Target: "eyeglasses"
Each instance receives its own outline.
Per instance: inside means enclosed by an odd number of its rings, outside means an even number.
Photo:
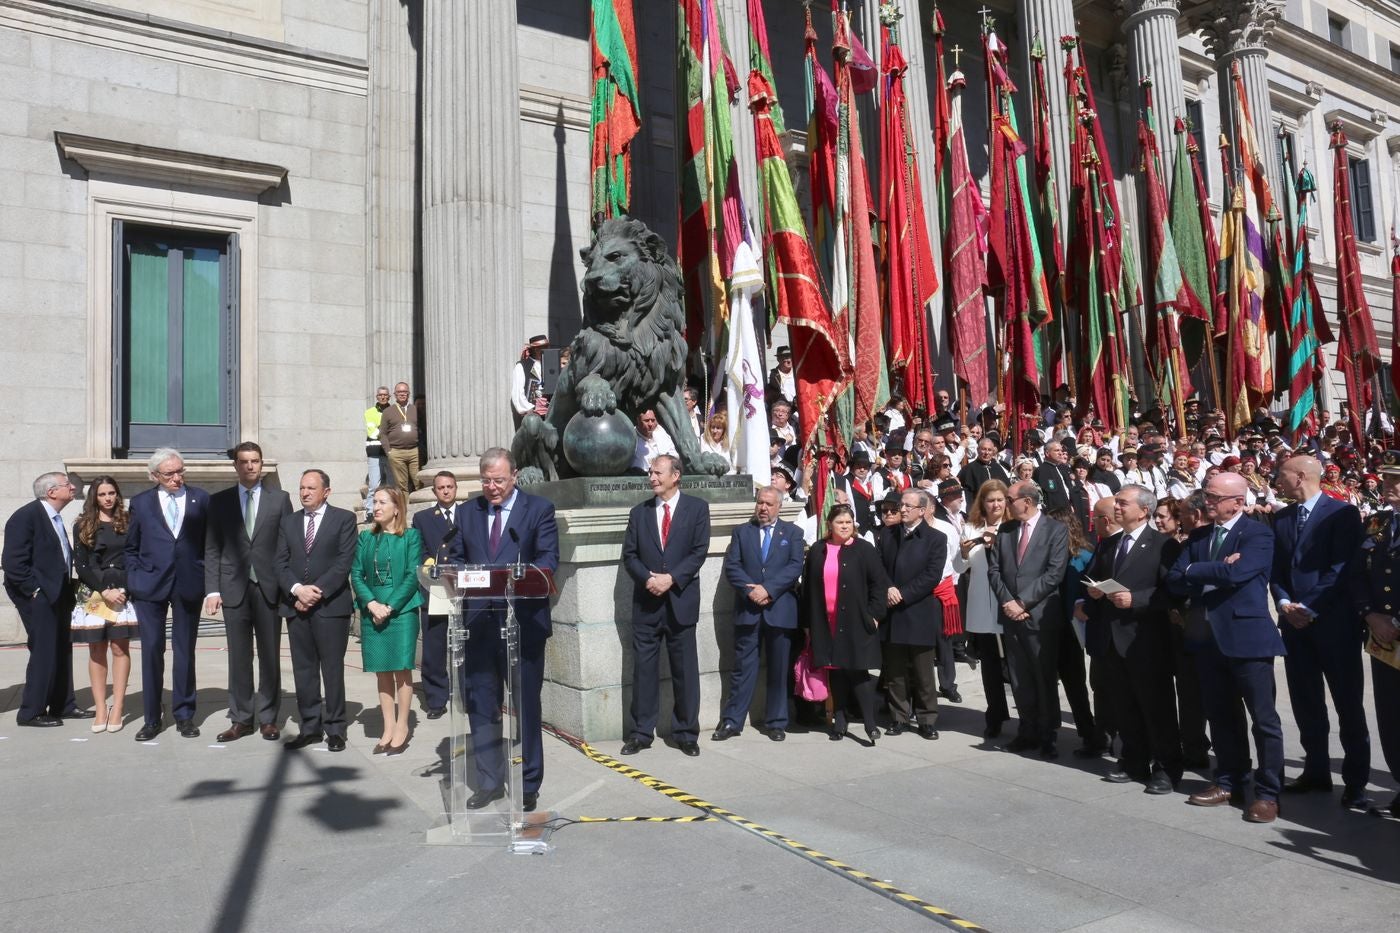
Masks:
[[[167,471],[157,471],[157,475],[165,479],[170,479],[179,476],[185,475],[186,469],[182,467],[175,470]]]
[[[1210,503],[1218,503],[1230,499],[1238,499],[1243,500],[1244,496],[1240,494],[1220,495],[1205,493],[1205,500]]]
[[[899,508],[900,511],[919,511],[923,509],[923,506],[919,505],[915,505],[901,504]]]

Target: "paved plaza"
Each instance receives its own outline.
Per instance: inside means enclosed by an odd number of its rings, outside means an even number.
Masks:
[[[211,748],[226,723],[223,639],[205,636],[198,652],[200,738],[187,740],[168,728],[152,746],[135,743],[140,692],[128,697],[128,724],[122,733],[92,735],[85,720],[54,729],[17,729],[14,718],[26,655],[23,647],[0,650],[0,783],[6,804],[0,864],[0,930],[31,932],[377,930],[923,930],[937,922],[727,822],[581,823],[562,826],[548,856],[513,856],[501,850],[427,845],[426,832],[441,820],[447,721],[418,719],[409,750],[400,757],[370,756],[380,721],[372,674],[361,673],[353,644],[347,681],[353,723],[346,752],[334,755],[321,746],[290,754],[256,736]],[[625,763],[993,931],[1394,930],[1400,922],[1400,823],[1342,811],[1335,795],[1286,799],[1283,817],[1270,827],[1247,824],[1238,810],[1190,808],[1184,793],[1162,798],[1101,780],[1109,762],[1082,762],[1067,753],[1078,743],[1066,728],[1056,763],[1014,755],[983,742],[979,678],[959,666],[965,704],[944,707],[937,743],[906,734],[869,747],[798,731],[778,745],[751,729],[722,745],[702,736],[700,758],[690,759],[660,743]],[[564,742],[548,736],[542,805],[565,817],[694,816],[699,812],[592,761]],[[1371,789],[1384,802],[1396,791],[1377,755]],[[1289,769],[1296,774],[1298,743],[1288,735]],[[1281,669],[1278,677],[1285,727],[1291,727]],[[86,685],[85,652],[78,652],[78,684]],[[1186,792],[1203,786],[1199,775],[1187,774]],[[284,684],[291,684],[290,662],[283,649]],[[130,682],[140,684],[139,655]]]

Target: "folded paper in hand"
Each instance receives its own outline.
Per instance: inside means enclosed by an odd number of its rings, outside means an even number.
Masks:
[[[1085,585],[1099,590],[1106,595],[1110,595],[1116,593],[1129,591],[1129,588],[1112,579],[1108,579],[1104,581],[1098,582],[1085,578]]]

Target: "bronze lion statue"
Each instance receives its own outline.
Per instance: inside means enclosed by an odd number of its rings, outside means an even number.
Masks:
[[[702,451],[686,419],[682,393],[687,346],[683,336],[682,280],[679,270],[660,237],[639,220],[613,217],[602,224],[592,245],[580,251],[586,270],[582,283],[584,325],[572,343],[569,363],[561,375],[546,417],[527,413],[514,438],[511,450],[521,471],[522,485],[575,475],[559,444],[566,428],[579,411],[590,417],[619,413],[635,426],[639,414],[651,408],[677,447],[685,473],[724,475],[730,468],[725,457]]]

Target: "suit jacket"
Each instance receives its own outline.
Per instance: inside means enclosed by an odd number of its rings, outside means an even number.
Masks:
[[[1018,561],[1016,556],[1022,524],[1019,520],[1004,521],[999,527],[996,540],[988,552],[988,582],[997,601],[1003,625],[1024,625],[1032,631],[1038,631],[1044,621],[1061,621],[1063,614],[1061,589],[1069,559],[1068,532],[1063,524],[1042,512],[1036,522],[1023,561]],[[1013,599],[1020,601],[1031,617],[1023,622],[1013,622],[1000,612],[1000,606]]]
[[[170,532],[158,497],[159,487],[152,487],[132,497],[128,505],[129,521],[125,544],[126,554],[127,586],[130,597],[135,600],[160,601],[176,598],[188,603],[201,602],[206,592],[204,561],[206,526],[211,497],[202,489],[185,486],[185,513],[178,538]]]
[[[304,547],[304,525],[305,509],[299,509],[284,516],[281,521],[276,562],[276,575],[282,594],[281,615],[288,618],[314,619],[323,618],[349,618],[353,608],[353,595],[349,580],[349,571],[355,555],[357,539],[355,513],[328,504],[316,531],[312,548],[309,554]],[[322,600],[307,613],[299,613],[295,607],[296,598],[292,593],[292,587],[303,583],[314,584],[322,590]]]
[[[1129,588],[1133,604],[1127,609],[1116,608],[1107,596],[1098,600],[1085,598],[1084,606],[1091,623],[1104,628],[1118,654],[1124,658],[1140,636],[1155,640],[1168,636],[1167,595],[1164,584],[1169,567],[1165,557],[1176,550],[1168,547],[1172,540],[1148,524],[1141,528],[1132,546],[1115,571],[1114,566],[1123,535],[1121,531],[1099,542],[1086,573],[1087,578],[1100,581],[1111,579]]]
[[[438,564],[448,562],[448,551],[449,539],[457,534],[457,523],[466,512],[467,503],[455,503],[453,507],[453,520],[450,522],[439,513],[440,505],[435,501],[433,506],[416,512],[411,520],[412,527],[418,530],[422,538],[424,559],[432,558]]]
[[[1210,631],[1222,653],[1229,657],[1256,658],[1278,656],[1285,653],[1279,630],[1269,614],[1268,580],[1273,558],[1274,538],[1272,531],[1261,523],[1242,516],[1227,534],[1215,559],[1210,558],[1215,525],[1209,524],[1193,531],[1168,575],[1167,582],[1172,591],[1191,599],[1193,609],[1204,610]],[[1224,560],[1232,554],[1240,554],[1239,559],[1229,564]]]
[[[1044,510],[1049,511],[1070,508],[1072,504],[1070,489],[1074,475],[1069,467],[1046,461],[1038,466],[1034,472],[1033,479],[1042,491],[1044,499]]]
[[[205,594],[219,593],[224,604],[236,607],[243,603],[250,583],[248,570],[251,565],[257,576],[256,587],[268,602],[276,603],[278,598],[276,559],[281,520],[292,511],[288,493],[280,489],[271,488],[264,483],[259,495],[252,537],[247,534],[243,513],[243,487],[236,485],[211,495],[204,547]]]
[[[942,532],[925,522],[921,522],[907,537],[903,526],[882,527],[877,534],[876,545],[890,585],[899,589],[903,601],[886,610],[886,622],[879,630],[881,640],[899,645],[933,646],[943,631],[942,602],[931,595],[942,580],[947,558],[947,538]]]
[[[803,566],[804,541],[801,529],[795,524],[779,519],[773,524],[767,561],[762,558],[761,531],[757,524],[751,521],[735,527],[724,557],[723,570],[725,579],[736,589],[733,622],[737,626],[764,623],[777,628],[796,629],[798,625],[798,601],[796,590]],[[749,584],[761,584],[773,600],[766,606],[758,606],[749,599]]]
[[[958,478],[965,491],[968,503],[972,501],[981,485],[992,479],[998,480],[1010,486],[1012,481],[1005,467],[998,461],[994,459],[990,464],[984,464],[977,458],[964,465],[958,474]]]
[[[657,512],[659,505],[654,495],[630,510],[622,551],[623,567],[634,582],[632,609],[634,623],[665,624],[668,608],[679,625],[692,626],[698,623],[700,604],[698,576],[707,555],[710,538],[710,518],[708,502],[681,492],[673,511],[668,540],[663,548],[660,539]],[[652,572],[667,573],[673,577],[673,587],[658,598],[647,591],[645,584]]]
[[[68,594],[70,575],[68,562],[49,514],[41,501],[33,500],[14,512],[5,524],[2,562],[6,590],[15,604],[33,599],[37,589],[41,597],[56,605]]]
[[[1362,628],[1351,597],[1346,590],[1346,567],[1358,551],[1364,537],[1364,528],[1358,509],[1352,505],[1322,494],[1299,535],[1298,524],[1299,504],[1289,505],[1274,517],[1273,528],[1275,538],[1271,580],[1271,588],[1275,601],[1280,604],[1285,600],[1302,604],[1318,615],[1315,624],[1334,622],[1351,627],[1359,638]]]
[[[558,570],[559,544],[554,504],[548,500],[517,489],[508,520],[502,530],[497,553],[491,556],[489,504],[483,495],[457,505],[455,532],[445,542],[449,562],[486,565],[533,564],[552,573]],[[522,599],[516,603],[516,617],[521,630],[546,639],[553,632],[549,599]],[[467,622],[471,621],[477,613],[492,607],[478,605],[474,613],[468,605]]]

